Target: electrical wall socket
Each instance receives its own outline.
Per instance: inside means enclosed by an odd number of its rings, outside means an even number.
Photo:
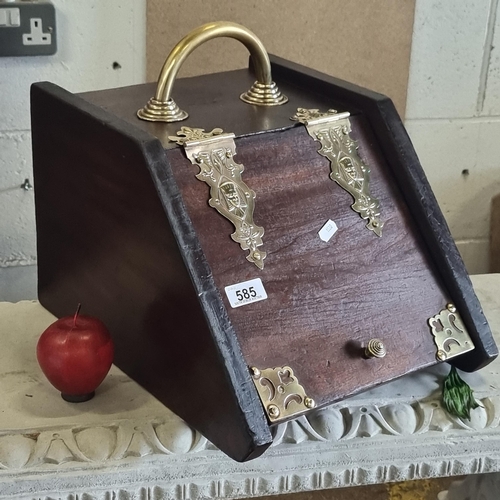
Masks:
[[[56,23],[55,8],[49,0],[34,0],[4,1],[0,0],[0,56],[19,56],[42,55],[52,55],[57,51],[56,37]]]
[[[42,18],[30,18],[30,25],[31,31],[28,33],[22,35],[23,43],[25,45],[50,45],[52,36],[50,32],[44,33],[43,30]]]

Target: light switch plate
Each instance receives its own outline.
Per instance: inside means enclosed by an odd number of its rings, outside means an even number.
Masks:
[[[57,52],[56,34],[56,23],[55,8],[51,2],[42,0],[32,1],[0,1],[0,57],[47,55],[53,55]]]

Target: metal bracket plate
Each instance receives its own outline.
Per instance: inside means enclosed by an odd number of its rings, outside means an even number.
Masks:
[[[210,186],[210,198],[208,204],[235,225],[235,231],[230,237],[239,244],[243,250],[251,250],[246,258],[262,270],[267,253],[257,248],[263,245],[262,237],[264,233],[264,229],[254,223],[253,218],[256,194],[243,181],[241,175],[244,170],[244,166],[233,161],[236,151],[234,139],[235,135],[231,133],[223,133],[222,129],[217,128],[209,132],[196,128],[182,127],[176,136],[169,136],[170,140],[184,147],[187,156],[193,164],[199,166],[200,170],[196,177]]]
[[[272,423],[282,421],[291,417],[295,417],[315,407],[316,403],[313,399],[307,396],[304,389],[300,384],[293,371],[289,366],[280,367],[261,370],[255,367],[251,367],[252,378],[268,417]]]
[[[453,304],[447,304],[446,309],[441,310],[440,313],[430,318],[428,321],[437,349],[436,356],[438,360],[444,361],[460,355],[466,352],[473,350],[475,347],[459,314]]]
[[[305,125],[310,136],[321,144],[321,149],[317,152],[330,161],[331,169],[330,178],[353,196],[354,202],[351,206],[362,218],[368,221],[366,227],[380,237],[384,223],[380,219],[380,203],[375,197],[371,196],[369,187],[370,181],[369,177],[370,171],[359,156],[357,150],[357,143],[350,137],[351,127],[349,118],[350,112],[339,113],[335,110],[329,110],[325,114],[316,109],[298,108],[296,113],[291,119]]]

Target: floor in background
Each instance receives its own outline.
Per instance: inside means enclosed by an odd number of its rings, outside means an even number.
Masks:
[[[325,490],[276,496],[262,497],[259,500],[298,500],[437,500],[438,493],[447,489],[452,482],[461,479],[460,477],[451,477],[449,478],[443,478],[427,480],[410,481],[377,485],[337,489]]]

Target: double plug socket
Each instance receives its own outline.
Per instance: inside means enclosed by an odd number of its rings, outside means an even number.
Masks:
[[[46,0],[20,0],[16,1],[0,0],[0,57],[43,55],[51,55],[57,52],[56,21],[55,9],[52,3]]]

